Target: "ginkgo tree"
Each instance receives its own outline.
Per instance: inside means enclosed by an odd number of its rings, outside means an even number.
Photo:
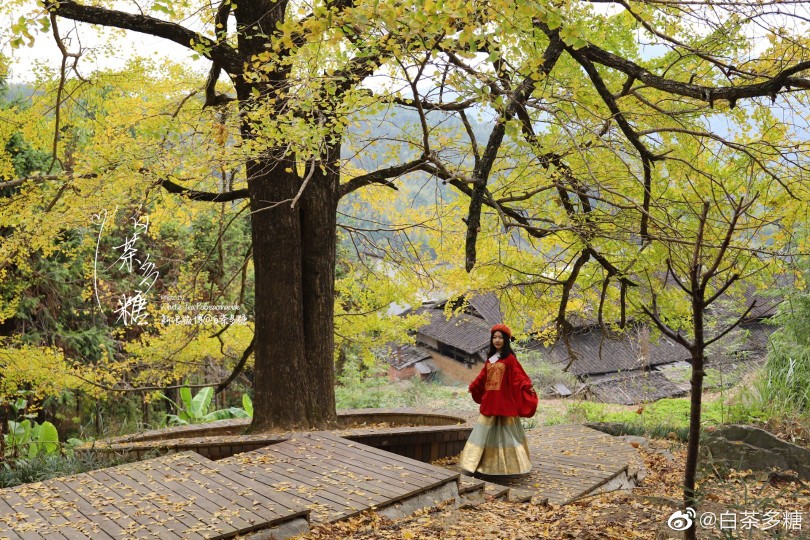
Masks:
[[[119,74],[94,73],[95,86],[83,81],[62,81],[46,70],[31,82],[39,89],[28,101],[16,100],[2,110],[4,125],[12,129],[5,148],[15,169],[0,175],[0,223],[3,278],[0,294],[2,310],[0,332],[0,403],[13,402],[22,391],[30,407],[67,389],[82,389],[76,399],[89,406],[110,395],[107,390],[137,391],[139,395],[176,383],[208,364],[218,363],[227,368],[250,341],[247,326],[234,326],[219,339],[194,326],[170,326],[162,335],[140,334],[116,324],[115,299],[126,286],[126,276],[110,256],[115,245],[124,241],[127,220],[139,204],[152,209],[153,229],[161,233],[144,239],[147,254],[161,262],[162,279],[180,288],[197,279],[214,283],[220,278],[215,265],[206,266],[197,259],[212,257],[206,248],[195,254],[188,240],[204,221],[217,220],[212,208],[189,207],[180,212],[169,196],[165,202],[132,189],[140,180],[124,174],[101,178],[90,171],[100,163],[106,168],[117,145],[119,152],[115,158],[123,171],[141,167],[159,142],[169,147],[184,138],[166,140],[159,111],[176,109],[173,91],[185,76],[182,69],[167,69],[166,85],[150,78],[155,94],[146,100],[138,90],[147,86],[141,76],[150,66],[130,65],[124,82]],[[61,119],[62,133],[70,136],[69,150],[54,161],[48,136]],[[56,118],[50,113],[59,87],[72,96]],[[137,139],[148,151],[137,156],[119,151]],[[166,114],[186,136],[190,135],[188,119]],[[54,180],[62,175],[74,177],[70,190],[61,190]],[[224,250],[244,249],[230,233]],[[189,303],[202,299],[202,286],[188,296]],[[109,210],[106,228],[93,219]],[[174,352],[177,343],[192,343],[189,348]],[[26,184],[13,174],[34,177]],[[176,291],[159,285],[165,294]],[[162,314],[155,312],[158,324]],[[77,401],[76,416],[81,408]]]
[[[31,180],[29,193],[42,190],[50,202],[44,205],[44,216],[56,206],[71,207],[72,194],[87,193],[92,184],[158,178],[166,191],[185,193],[193,199],[228,203],[249,196],[254,200],[252,214],[257,313],[256,342],[256,426],[320,425],[334,418],[331,333],[334,290],[335,208],[338,196],[377,179],[361,175],[339,188],[335,169],[338,143],[323,145],[324,136],[333,139],[339,135],[340,103],[324,103],[325,116],[314,122],[301,116],[309,103],[354,86],[363,73],[371,73],[378,60],[367,51],[358,59],[347,58],[347,65],[327,79],[318,95],[305,96],[314,87],[305,70],[295,74],[301,96],[283,95],[292,91],[268,80],[268,74],[262,72],[272,50],[238,32],[239,40],[244,40],[244,60],[252,59],[253,67],[242,63],[232,46],[213,47],[222,51],[232,50],[216,60],[206,92],[206,104],[227,110],[232,99],[217,93],[215,87],[221,68],[236,79],[239,120],[212,130],[211,138],[220,140],[229,126],[237,129],[230,134],[243,139],[239,145],[229,147],[229,160],[240,160],[249,180],[258,174],[274,180],[255,183],[257,191],[209,182],[225,194],[192,192],[179,186],[175,179],[208,175],[194,170],[179,152],[167,160],[165,155],[121,152],[122,148],[133,147],[116,138],[128,138],[130,130],[112,128],[103,147],[81,149],[94,158],[78,163],[68,152],[71,146],[54,139],[54,160],[61,166]],[[258,27],[249,31],[265,36],[264,43],[287,49],[282,58],[295,52],[303,60],[317,52],[307,41],[309,30],[288,43],[291,33],[271,31],[272,21],[266,32],[278,34],[273,42]],[[21,228],[13,241],[3,244],[9,265],[35,244],[33,230],[40,239],[58,237],[42,225]],[[73,103],[71,86],[81,86],[82,79],[67,80],[64,63],[57,96],[59,114],[42,120],[54,120],[53,131],[62,132],[59,121]],[[70,15],[62,8],[85,7],[60,3],[42,20],[42,27],[52,30],[66,59],[78,57],[67,51],[60,37],[57,15]],[[219,11],[209,13],[220,37],[225,38],[231,4],[225,3]],[[155,122],[151,128],[146,120],[138,130],[165,133],[158,125],[164,117],[149,114],[147,104],[141,114]],[[105,118],[132,111],[104,99]],[[118,189],[116,197],[105,199],[107,206],[123,202],[134,194]],[[244,4],[236,16],[239,25],[252,19],[251,7]],[[23,18],[12,28],[24,39],[32,38]],[[209,40],[199,39],[192,43],[181,41],[205,55]],[[187,133],[183,132],[159,137],[163,149]],[[284,59],[279,73],[305,68]],[[141,16],[115,12],[125,26]],[[83,207],[85,215],[100,210],[91,203]],[[66,226],[65,221],[47,223],[55,231]],[[299,170],[295,156],[308,156],[302,163],[309,166]],[[24,186],[24,179],[7,182],[9,188]],[[290,188],[303,178],[309,189]],[[107,10],[90,7],[91,19]],[[66,180],[48,193],[48,183]],[[303,226],[308,240],[303,244],[299,237]],[[171,3],[154,7],[173,12]],[[40,130],[41,144],[45,146],[45,130]],[[147,26],[157,23],[156,19],[146,18]],[[373,98],[358,94],[368,104]],[[311,33],[326,31],[317,25]],[[178,37],[186,35],[177,24]],[[396,25],[394,11],[388,21]],[[273,256],[265,249],[272,246]],[[280,212],[280,220],[272,216]]]
[[[779,273],[789,272],[791,257],[807,251],[806,239],[797,233],[806,221],[808,193],[807,52],[801,13],[788,9],[775,19],[759,6],[725,6],[717,12],[698,5],[684,9],[653,2],[637,5],[616,3],[618,9],[602,19],[586,8],[551,13],[540,9],[516,38],[506,25],[478,33],[479,49],[489,56],[447,50],[433,56],[418,51],[401,60],[414,97],[407,104],[420,112],[423,130],[406,140],[426,153],[430,161],[422,167],[470,198],[456,198],[427,233],[440,263],[431,274],[436,281],[462,289],[500,289],[509,318],[541,330],[549,327],[564,340],[571,331],[571,315],[619,328],[647,320],[682,347],[692,366],[692,407],[684,495],[685,506],[694,507],[702,389],[707,348],[735,328],[755,306],[744,301],[750,287],[769,287]],[[733,297],[742,306],[726,325],[710,329],[706,321],[718,300]],[[488,104],[495,126],[483,142],[465,114],[475,115],[482,102]],[[458,115],[460,128],[455,136],[426,120],[435,114]],[[444,92],[461,99],[438,113],[424,102]],[[546,37],[534,58],[528,51],[530,28]],[[416,221],[419,210],[388,217],[394,222]],[[756,31],[765,33],[760,43],[750,38],[750,20],[757,20]],[[655,55],[643,49],[639,36],[662,48]],[[465,259],[466,268],[444,266],[444,262]],[[466,246],[445,239],[466,234]]]
[[[570,307],[594,305],[607,319],[627,320],[628,295],[639,288],[636,265],[647,256],[674,206],[665,204],[667,185],[707,176],[702,165],[692,164],[695,152],[723,148],[750,162],[757,178],[771,179],[768,190],[782,190],[791,202],[804,200],[803,133],[771,114],[771,100],[784,110],[805,107],[808,62],[800,4],[787,3],[774,14],[764,6],[614,2],[599,10],[590,2],[378,2],[162,1],[130,6],[125,2],[33,2],[19,0],[9,5],[30,10],[15,26],[17,40],[26,41],[36,21],[59,37],[58,21],[70,20],[143,33],[173,41],[212,61],[204,94],[207,107],[230,111],[228,161],[242,165],[237,182],[214,190],[197,189],[200,178],[180,172],[179,159],[128,169],[192,199],[219,203],[249,199],[256,289],[255,428],[325,425],[334,420],[333,369],[334,270],[338,200],[371,183],[396,188],[394,179],[420,171],[454,188],[459,194],[442,213],[455,219],[443,232],[451,232],[463,220],[464,250],[459,254],[457,241],[435,247],[442,258],[465,264],[448,273],[459,287],[505,286],[535,290],[545,301],[537,325],[553,319],[564,332]],[[346,171],[342,147],[361,152],[346,127],[390,105],[416,109],[421,124],[401,137],[406,150],[390,153],[402,159],[375,171]],[[461,127],[449,131],[431,120],[439,115],[458,117]],[[472,116],[493,126],[485,141],[476,139]],[[96,167],[93,174],[116,174],[111,164]],[[183,25],[192,13],[200,23],[193,29]],[[63,48],[68,68],[75,58]],[[711,174],[721,184],[726,176]]]

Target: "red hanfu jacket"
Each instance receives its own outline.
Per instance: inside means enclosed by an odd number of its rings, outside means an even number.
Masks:
[[[537,405],[537,397],[532,385],[531,380],[513,354],[509,355],[495,362],[486,361],[484,366],[476,378],[468,387],[474,401],[480,404],[479,413],[488,416],[532,416]]]

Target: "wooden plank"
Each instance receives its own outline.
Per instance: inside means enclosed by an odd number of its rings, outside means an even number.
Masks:
[[[621,469],[610,471],[595,471],[579,467],[567,465],[562,466],[554,464],[548,464],[537,468],[545,473],[555,475],[561,478],[576,478],[580,481],[588,482],[612,476],[619,472],[626,469],[626,466]]]
[[[37,513],[43,517],[48,525],[47,532],[40,533],[45,538],[56,538],[60,535],[65,538],[71,540],[74,536],[64,529],[69,525],[69,521],[57,510],[53,507],[51,497],[51,491],[44,489],[42,481],[18,486],[14,490],[19,497],[34,508],[36,508]]]
[[[211,502],[206,498],[187,488],[184,482],[166,482],[166,472],[149,469],[139,471],[156,483],[163,481],[166,488],[171,485],[171,489],[175,494],[172,500],[188,501],[193,498],[195,506],[202,509],[203,517],[196,516],[198,520],[195,525],[180,532],[185,535],[194,532],[206,538],[220,538],[226,535],[234,534],[235,527],[231,526],[225,527],[219,527],[219,517],[213,518],[222,512],[222,506]],[[240,525],[245,525],[240,521]]]
[[[287,454],[273,455],[271,460],[272,468],[267,466],[259,469],[247,466],[241,472],[250,476],[274,489],[285,488],[287,493],[303,492],[306,497],[315,502],[313,506],[313,521],[317,522],[330,521],[337,518],[353,515],[375,504],[375,497],[367,497],[365,500],[347,491],[348,485],[341,486],[341,481],[330,477],[329,471],[312,467],[312,463],[306,463],[307,459],[300,459],[300,454],[296,454],[294,447],[290,458]],[[266,450],[262,450],[256,457],[263,458]]]
[[[364,509],[375,504],[374,500],[381,501],[386,497],[377,497],[366,500],[355,494],[349,493],[350,489],[341,487],[340,481],[330,477],[327,469],[322,469],[306,460],[293,457],[293,462],[287,463],[281,471],[278,464],[273,472],[278,475],[286,477],[291,485],[300,484],[318,489],[319,493],[303,487],[303,490],[307,496],[312,495],[324,499],[323,503],[339,508],[344,508],[352,512],[356,510],[358,505]],[[289,449],[281,448],[275,448],[274,454],[290,457],[291,453]]]
[[[561,465],[550,463],[535,466],[534,469],[542,473],[555,475],[561,478],[601,478],[615,474],[615,471],[611,472],[607,471],[593,471],[579,467],[568,465]]]
[[[628,465],[627,461],[623,461],[614,463],[599,463],[591,460],[579,459],[576,457],[565,457],[561,459],[559,456],[543,456],[547,459],[537,460],[541,462],[562,466],[575,467],[598,472],[609,472],[626,468]]]
[[[150,536],[162,538],[169,538],[173,540],[181,540],[181,537],[160,523],[160,508],[148,499],[144,500],[135,489],[124,482],[115,473],[115,468],[91,471],[87,474],[96,480],[115,497],[114,503],[117,508],[125,513],[140,525],[136,534],[138,538],[149,538]]]
[[[77,511],[81,513],[90,524],[93,535],[88,537],[95,539],[116,539],[120,538],[123,530],[80,495],[75,492],[65,481],[69,481],[69,479],[57,479],[49,481],[53,489],[59,492],[61,498],[73,504]]]
[[[72,493],[86,501],[89,506],[97,511],[97,515],[88,516],[101,527],[104,532],[114,538],[121,538],[131,530],[137,527],[137,523],[123,511],[113,504],[114,498],[99,495],[106,488],[95,479],[86,474],[73,476],[62,478],[56,481],[65,485]]]
[[[326,478],[337,479],[337,483],[333,484],[339,491],[349,498],[367,506],[376,505],[389,500],[393,497],[397,497],[401,492],[382,482],[369,475],[367,470],[348,463],[344,463],[329,456],[324,455],[322,460],[312,459],[299,460],[294,464],[299,470],[303,469],[315,478]],[[365,495],[367,491],[371,496]]]
[[[398,491],[389,495],[399,498],[404,494],[408,494],[417,491],[423,491],[435,486],[435,480],[427,483],[408,473],[404,476],[389,466],[374,460],[373,456],[363,455],[347,452],[339,447],[334,447],[329,449],[321,449],[317,451],[329,454],[339,463],[345,464],[350,463],[360,474],[371,475],[380,483],[387,483],[392,487],[396,487]]]
[[[419,493],[423,493],[432,487],[458,479],[458,475],[448,472],[443,480],[429,484],[421,483],[416,479],[407,491],[401,491],[397,494],[391,493],[386,503],[390,504]],[[339,453],[341,445],[333,445],[325,444],[325,445],[313,447],[300,445],[301,452],[294,455],[295,459],[300,460],[302,454],[310,453],[310,457],[316,457],[318,453],[325,456]],[[357,461],[359,455],[371,462],[371,468],[356,468],[360,474],[368,474],[371,472],[379,471],[380,463],[374,463],[372,458],[375,456],[370,456],[366,453],[348,452],[346,457],[346,461],[352,462],[352,460]],[[392,480],[402,482],[402,478],[397,478],[395,472]],[[323,471],[326,474],[333,471]],[[362,451],[366,447],[361,447]],[[440,472],[445,473],[441,469]]]
[[[4,523],[0,521],[0,539],[6,540],[22,540],[22,537],[18,536],[11,527],[11,526]],[[0,518],[3,518],[2,514],[0,514]]]
[[[587,453],[575,452],[569,449],[555,451],[544,449],[538,449],[530,443],[529,448],[531,452],[538,452],[552,459],[564,459],[577,458],[584,461],[606,465],[621,463],[626,463],[631,454],[628,452],[623,452],[621,448],[608,448],[600,446],[593,449]],[[628,444],[628,450],[634,451]],[[599,450],[596,448],[605,448],[605,450]]]
[[[31,485],[37,496],[43,498],[43,505],[48,507],[51,523],[59,528],[59,532],[67,538],[74,540],[82,540],[90,537],[89,533],[93,533],[95,528],[93,523],[89,520],[77,509],[75,505],[65,498],[62,492],[52,485],[52,480]],[[105,536],[100,530],[98,537]]]
[[[337,515],[352,515],[358,511],[390,500],[388,494],[373,496],[351,494],[346,491],[353,486],[340,486],[341,481],[331,478],[338,467],[346,464],[329,459],[329,452],[321,449],[314,448],[309,444],[303,445],[301,440],[292,445],[284,443],[261,451],[263,455],[272,452],[277,459],[271,460],[274,468],[265,467],[265,472],[270,469],[269,473],[275,480],[288,483],[292,486],[297,482],[307,486],[323,490],[319,495],[330,501],[320,501],[333,508],[343,509]],[[367,475],[369,471],[359,468],[351,468],[359,474]],[[262,475],[261,481],[268,482],[268,478]],[[357,504],[345,504],[348,499]],[[322,521],[319,515],[315,521]],[[324,465],[323,461],[329,461],[328,465]],[[397,492],[390,492],[391,496]]]
[[[180,536],[163,522],[165,513],[153,496],[145,495],[133,486],[134,482],[120,475],[120,467],[92,471],[87,474],[101,485],[99,489],[108,494],[116,508],[123,512],[139,525],[137,534],[144,538],[148,535],[160,535],[175,540],[179,540]],[[125,535],[131,532],[125,529]]]
[[[22,540],[22,537],[17,534],[12,527],[11,521],[12,517],[16,512],[4,499],[3,495],[4,490],[0,490],[0,534],[7,536],[11,540]],[[16,518],[14,518],[15,522]]]
[[[315,523],[320,523],[342,518],[354,514],[355,510],[345,505],[345,498],[341,501],[334,501],[325,497],[334,495],[321,491],[316,493],[314,488],[306,498],[292,494],[289,490],[295,485],[309,485],[293,474],[289,477],[276,473],[266,473],[258,469],[246,467],[239,474],[247,476],[258,482],[265,484],[270,489],[279,489],[298,498],[311,511],[310,522]]]
[[[281,514],[286,520],[295,517],[303,517],[308,520],[308,511],[299,499],[269,488],[263,484],[249,477],[239,474],[238,470],[242,466],[241,461],[230,461],[222,460],[218,462],[206,464],[210,468],[214,468],[220,476],[239,483],[244,489],[258,494],[267,499],[273,504],[283,509]],[[200,460],[204,459],[196,454],[190,457],[195,460]]]
[[[2,494],[5,501],[12,509],[16,513],[21,514],[20,519],[22,527],[14,527],[17,534],[26,540],[49,539],[62,539],[66,538],[57,531],[50,531],[43,534],[42,527],[50,527],[49,520],[39,513],[32,503],[23,499],[18,492],[23,486],[16,487],[3,490]]]
[[[204,523],[210,514],[194,503],[194,501],[177,494],[162,483],[155,481],[136,467],[122,468],[116,471],[116,476],[127,476],[130,485],[144,495],[151,495],[154,503],[161,509],[161,517],[166,521],[162,522],[168,527],[169,522],[174,521],[178,525],[174,529],[179,535],[188,540],[196,540],[206,538],[193,529],[200,523]]]
[[[157,469],[149,469],[153,473],[164,476],[162,482],[166,485],[171,485],[173,490],[179,493],[183,490],[187,490],[187,497],[192,495],[197,497],[196,502],[218,518],[223,515],[223,523],[217,530],[220,534],[217,538],[240,532],[247,532],[263,525],[267,521],[264,517],[254,513],[252,501],[236,494],[229,486],[225,486],[215,480],[215,475],[207,476],[193,467],[182,467],[182,463],[176,460],[164,460]],[[234,514],[228,511],[233,508],[239,508]]]
[[[403,464],[400,460],[386,459],[393,454],[381,450],[384,455],[379,459],[380,454],[373,452],[365,452],[366,448],[373,448],[364,446],[359,452],[343,445],[335,444],[327,447],[334,453],[342,456],[347,461],[352,460],[362,463],[384,475],[395,480],[404,481],[412,485],[426,489],[457,478],[459,474],[450,472],[436,467],[431,467],[428,474],[423,474],[419,471],[415,471],[406,467],[407,463]],[[419,481],[418,476],[423,476],[431,480],[430,485]],[[407,471],[408,476],[402,476],[397,470]],[[417,477],[412,476],[414,473]]]
[[[340,454],[318,447],[310,447],[309,450],[316,459],[308,461],[319,469],[325,474],[332,474],[336,469],[340,469],[371,478],[363,481],[367,484],[371,483],[375,488],[379,488],[376,492],[388,497],[395,497],[401,495],[402,491],[393,488],[390,483],[394,481],[399,481],[403,484],[402,489],[409,489],[422,487],[418,482],[410,483],[389,473],[383,473],[379,468],[379,464],[367,463],[361,460],[348,461]],[[384,482],[380,477],[385,478]]]
[[[348,460],[352,460],[374,469],[380,473],[401,481],[405,480],[412,484],[425,488],[443,483],[453,478],[451,474],[438,474],[434,471],[424,471],[414,470],[408,463],[399,460],[381,459],[378,453],[366,452],[359,452],[350,448],[342,447],[337,445],[329,449],[335,453],[341,455]]]
[[[351,463],[364,474],[372,473],[381,478],[382,481],[398,483],[403,489],[424,488],[425,484],[417,479],[410,477],[404,477],[389,468],[383,468],[387,466],[385,461],[381,460],[377,460],[375,456],[352,451],[340,445],[323,445],[319,447],[313,447],[312,451],[327,456],[341,463]]]
[[[306,506],[306,501],[300,498],[271,488],[251,476],[242,473],[237,466],[229,466],[218,471],[220,476],[230,481],[244,484],[245,488],[241,494],[247,495],[258,496],[264,499],[265,506],[274,513],[274,517],[267,521],[271,524],[276,524],[296,518],[303,518],[308,520],[309,511]]]
[[[93,506],[98,508],[112,521],[121,528],[120,534],[127,538],[146,538],[155,533],[149,532],[143,522],[132,515],[132,509],[127,507],[120,495],[116,491],[109,488],[105,483],[113,483],[104,475],[86,473],[70,479],[64,478],[65,484],[70,480],[78,482],[80,485],[74,487],[74,492],[81,495]]]
[[[427,485],[415,478],[401,476],[396,472],[383,468],[384,462],[376,460],[371,456],[356,452],[351,452],[337,445],[333,447],[317,447],[312,451],[317,455],[325,456],[342,468],[349,470],[357,474],[361,474],[372,479],[364,481],[385,487],[385,491],[381,492],[389,496],[400,496],[403,491],[410,492],[416,489],[424,489]]]
[[[437,480],[445,480],[447,471],[429,464],[370,446],[359,443],[346,443],[346,440],[341,441],[330,434],[330,436],[322,438],[349,451],[350,448],[356,448],[351,453],[362,455],[373,455],[375,458],[419,474],[433,478]],[[319,432],[317,436],[321,436],[323,432]]]
[[[221,509],[205,503],[201,504],[198,497],[189,497],[189,490],[185,487],[186,482],[166,481],[166,476],[158,472],[152,476],[136,467],[118,473],[126,475],[143,490],[153,493],[172,506],[180,506],[171,509],[179,514],[177,518],[186,529],[180,531],[180,535],[184,538],[207,538],[195,529],[208,522],[213,514]]]
[[[309,435],[310,438],[322,439],[330,442],[334,445],[339,445],[344,449],[355,448],[359,449],[351,453],[361,455],[370,454],[389,464],[393,463],[410,471],[439,480],[446,480],[449,473],[451,477],[457,477],[440,468],[392,453],[359,443],[345,443],[347,441],[331,434],[323,435],[327,432],[319,432]]]
[[[188,475],[193,482],[206,489],[206,493],[211,494],[211,491],[226,498],[226,506],[236,504],[241,506],[242,518],[253,522],[251,530],[271,524],[286,521],[296,515],[291,513],[282,513],[275,510],[275,505],[272,500],[261,502],[255,498],[249,498],[245,495],[255,495],[250,489],[244,486],[244,480],[233,480],[222,474],[225,468],[210,462],[205,464],[208,470],[204,476],[200,471],[200,466],[194,463],[195,459],[203,459],[196,456],[185,456],[183,460],[175,460],[166,463],[173,469],[184,475]],[[295,513],[302,516],[307,513],[302,509]]]

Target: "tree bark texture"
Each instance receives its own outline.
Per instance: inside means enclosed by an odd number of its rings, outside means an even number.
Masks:
[[[254,416],[252,430],[324,427],[335,423],[336,416],[334,395],[333,326],[337,204],[341,194],[339,168],[340,141],[327,143],[317,160],[307,162],[306,180],[299,174],[297,156],[288,148],[270,148],[246,164],[248,188],[237,193],[250,199],[255,279],[255,337]],[[285,93],[289,87],[290,67],[282,62],[279,67],[266,71],[264,81],[246,77],[244,71],[255,55],[266,52],[270,38],[285,19],[288,0],[245,0],[227,9],[221,5],[220,11],[235,17],[238,38],[236,45],[207,38],[177,24],[148,16],[88,5],[72,0],[63,0],[56,4],[44,0],[58,16],[88,23],[131,30],[160,37],[187,46],[193,41],[204,46],[208,57],[230,77],[235,87],[240,110],[246,120],[240,129],[244,140],[255,137],[247,116],[256,92],[273,99],[277,110],[284,110],[289,101]],[[372,71],[378,60],[362,59],[346,73],[361,79],[363,73]],[[194,198],[221,202],[223,198],[197,194]]]
[[[335,398],[334,331],[335,272],[337,232],[337,206],[339,198],[339,160],[340,144],[329,146],[320,164],[315,165],[314,173],[303,194],[301,206],[303,307],[304,311],[305,360],[302,371],[307,383],[306,395],[300,397],[306,401],[307,419],[310,425],[321,426],[332,424],[336,421]]]
[[[297,168],[296,156],[281,148],[268,149],[268,157],[249,163],[247,173],[252,216],[252,229],[256,303],[255,336],[254,417],[250,428],[253,432],[271,429],[316,428],[328,427],[336,422],[333,350],[334,277],[336,246],[336,212],[339,197],[337,163],[339,144],[328,146],[321,162],[307,162],[307,169],[313,167],[306,185]],[[266,49],[262,39],[248,39],[251,35],[272,33],[277,23],[283,21],[286,2],[257,1],[241,3],[235,13],[240,36],[239,51],[247,58]],[[247,113],[253,89],[277,98],[278,107],[283,107],[288,67],[269,73],[268,83],[250,83],[238,77],[235,82],[241,110]],[[250,124],[242,126],[242,136],[247,139],[253,136]],[[301,199],[292,204],[303,187]]]
[[[325,427],[335,421],[333,346],[332,320],[333,316],[337,190],[337,174],[314,174],[304,192],[300,206],[291,207],[291,202],[301,187],[302,180],[295,171],[295,164],[291,161],[255,161],[248,166],[251,207],[256,299],[255,334],[254,416],[251,430]]]

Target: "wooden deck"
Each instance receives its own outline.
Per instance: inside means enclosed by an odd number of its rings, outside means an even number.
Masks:
[[[311,523],[322,523],[341,520],[367,510],[386,506],[451,482],[457,483],[460,474],[445,469],[347,440],[328,432],[299,433],[287,441],[259,450],[238,455],[219,461],[236,467],[239,473],[263,484],[267,487],[295,498],[311,510]]]
[[[456,485],[460,474],[347,440],[327,432],[296,433],[288,441],[214,462],[191,451],[68,477],[25,485],[0,491],[0,539],[91,539],[154,538],[174,540],[220,539],[275,526],[300,517],[315,523],[340,520],[370,509],[384,507],[448,484]]]
[[[331,432],[292,433],[287,440],[214,462],[193,452],[183,452],[121,466],[0,490],[0,537],[15,540],[156,538],[176,540],[220,539],[291,523],[323,523],[344,519],[370,509],[379,509],[416,497],[442,489],[459,487],[459,473],[343,438]],[[622,479],[630,479],[644,467],[635,449],[624,441],[580,425],[560,425],[526,430],[534,469],[529,475],[510,479],[492,478],[487,479],[531,494],[533,500],[564,504],[583,496],[622,484]]]
[[[192,452],[187,452],[53,480],[24,485],[0,491],[0,538],[23,539],[88,539],[155,538],[179,540],[229,538],[244,533],[269,527],[296,518],[308,518],[309,511],[297,502]]]
[[[526,431],[533,469],[529,475],[513,478],[486,477],[502,485],[535,492],[534,500],[546,499],[553,504],[563,504],[597,491],[613,481],[617,482],[624,478],[633,478],[643,467],[643,462],[635,449],[623,440],[581,425],[568,424],[535,428]]]

